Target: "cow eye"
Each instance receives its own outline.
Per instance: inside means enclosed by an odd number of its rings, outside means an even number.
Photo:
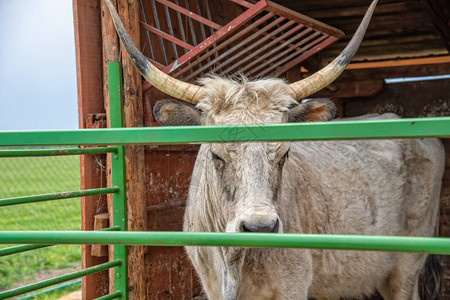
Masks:
[[[224,162],[224,161],[220,156],[219,157],[216,153],[212,152],[211,151],[213,160]]]
[[[289,153],[290,149],[288,149],[286,153],[282,156],[279,162],[281,163],[279,164],[284,164],[284,163],[289,156]]]

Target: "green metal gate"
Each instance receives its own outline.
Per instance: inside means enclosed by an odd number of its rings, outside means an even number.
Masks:
[[[351,121],[238,126],[161,127],[145,128],[122,128],[122,89],[121,70],[119,63],[109,63],[108,68],[110,95],[110,110],[111,128],[107,129],[5,132],[0,132],[0,146],[99,146],[94,148],[77,148],[49,150],[0,150],[0,157],[48,156],[67,155],[87,155],[105,153],[111,154],[112,186],[105,188],[12,198],[0,200],[0,207],[93,195],[113,194],[113,223],[111,227],[100,231],[0,231],[0,244],[22,244],[0,250],[0,257],[59,244],[114,244],[114,260],[76,272],[0,293],[0,299],[12,297],[109,269],[114,267],[114,292],[97,299],[127,299],[127,260],[126,245],[173,246],[193,245],[206,246],[266,247],[384,251],[419,252],[438,254],[450,254],[450,239],[442,238],[339,235],[241,233],[197,233],[175,232],[127,232],[126,223],[124,145],[141,144],[176,144],[222,142],[269,141],[362,139],[369,138],[402,138],[431,137],[450,138],[450,117],[364,121]]]

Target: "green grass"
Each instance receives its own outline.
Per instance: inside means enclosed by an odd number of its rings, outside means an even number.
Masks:
[[[27,295],[25,295],[24,299],[41,300],[49,300],[58,299],[62,297],[63,296],[76,291],[81,290],[81,283],[76,283],[72,285],[67,287],[62,288],[58,288],[58,285],[56,289],[50,291],[47,289],[42,290],[41,292],[31,293]]]
[[[0,199],[12,197],[76,190],[80,189],[79,156],[62,156],[59,157],[0,158]],[[4,207],[0,207],[0,230],[79,230],[81,226],[80,215],[80,200],[77,198]],[[32,280],[36,272],[44,270],[64,268],[72,266],[81,261],[81,253],[80,246],[62,245],[27,252],[4,257],[0,257],[0,290],[9,288],[14,284],[26,281]],[[0,245],[1,248],[11,245]]]

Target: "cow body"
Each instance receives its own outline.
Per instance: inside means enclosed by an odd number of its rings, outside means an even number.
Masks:
[[[192,177],[185,217],[184,230],[196,232],[239,232],[238,221],[254,217],[278,215],[283,233],[355,234],[369,235],[434,236],[437,231],[440,187],[444,163],[443,147],[437,139],[385,140],[306,141],[287,143],[247,143],[205,144],[201,146]],[[305,299],[313,297],[317,299],[338,299],[342,297],[361,297],[377,290],[387,299],[418,299],[417,289],[418,276],[425,263],[426,254],[290,249],[251,249],[216,247],[187,247],[187,252],[199,275],[209,299]],[[283,120],[275,118],[278,112],[257,110],[256,116],[248,108],[256,104],[240,98],[241,103],[214,113],[215,120],[230,120],[231,124],[259,123],[270,115],[276,123]],[[277,156],[271,152],[284,147],[291,149],[279,175],[272,176],[278,167],[267,170],[262,155]],[[233,153],[235,168],[230,176],[226,174],[226,169],[220,171],[210,153]],[[367,116],[371,119],[397,118],[392,113],[379,116]],[[225,191],[224,184],[231,184],[234,191]],[[243,118],[239,121],[232,117],[236,112]],[[264,179],[271,181],[268,188],[264,185]],[[208,122],[204,115],[203,122]]]
[[[441,144],[435,139],[419,140],[387,140],[299,142],[291,143],[289,158],[284,167],[279,201],[276,207],[286,233],[306,233],[434,236],[437,225],[440,183],[443,161]],[[337,299],[344,296],[358,297],[391,288],[389,281],[396,282],[406,290],[416,290],[417,276],[425,261],[425,255],[420,254],[326,250],[262,249],[233,250],[243,261],[234,258],[229,262],[227,248],[212,248],[188,247],[188,253],[212,299],[306,299],[306,295],[317,298]],[[206,231],[200,223],[203,217],[205,223],[219,217],[207,210],[215,208],[202,185],[207,184],[201,159],[207,150],[206,144],[200,151],[197,165],[194,172],[186,216],[185,231]],[[229,290],[221,290],[227,280],[236,285]],[[233,269],[242,273],[234,281],[225,277],[233,277]],[[239,289],[239,298],[232,294]],[[221,292],[230,293],[230,298]]]

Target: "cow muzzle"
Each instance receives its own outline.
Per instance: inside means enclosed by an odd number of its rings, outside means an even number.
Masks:
[[[257,232],[264,233],[278,233],[282,232],[282,224],[279,217],[276,213],[255,213],[251,214],[247,214],[238,219],[236,225],[236,232],[251,232],[255,233]]]
[[[260,220],[256,221],[242,221],[239,226],[239,231],[242,232],[251,232],[272,233],[278,233],[280,230],[280,222],[278,218],[277,217],[274,221],[273,219],[261,221]]]

